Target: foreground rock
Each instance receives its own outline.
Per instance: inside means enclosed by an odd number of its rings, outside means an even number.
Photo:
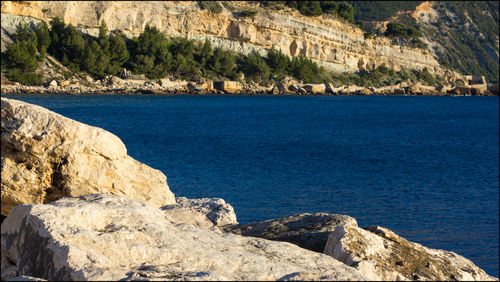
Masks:
[[[359,228],[355,222],[337,227],[330,235],[324,252],[345,263],[358,269],[372,280],[418,280],[451,281],[484,281],[499,280],[494,277],[488,275],[469,260],[453,252],[428,248],[416,243],[410,242],[400,237],[388,229],[377,226]]]
[[[201,214],[205,216],[213,225],[218,226],[222,226],[226,225],[237,224],[237,218],[233,207],[220,198],[209,198],[193,199],[189,199],[185,197],[176,197],[176,204],[172,205],[167,205],[161,208],[163,210],[168,214],[172,215],[176,215],[180,213],[180,211],[189,211]]]
[[[12,208],[18,204],[45,203],[51,202],[66,196],[77,196],[96,193],[121,194],[137,200],[148,202],[157,207],[175,203],[175,197],[168,187],[165,174],[137,161],[127,155],[126,147],[118,137],[102,129],[84,124],[70,119],[38,106],[11,99],[1,98],[1,215],[7,215]]]
[[[269,220],[260,222],[244,224],[228,225],[223,227],[224,231],[246,236],[258,237],[278,241],[284,241],[292,243],[306,249],[318,252],[323,252],[328,239],[329,234],[339,225],[351,223],[356,223],[354,218],[344,215],[321,213],[312,214],[305,213],[282,218]]]
[[[101,195],[81,196],[77,198],[65,198],[46,205],[21,205],[14,208],[2,224],[1,231],[1,246],[8,259],[18,267],[19,274],[51,280],[124,280],[150,279],[169,280],[364,280],[364,276],[354,268],[347,266],[327,255],[305,250],[287,242],[276,242],[258,238],[244,237],[229,233],[223,234],[185,224],[176,224],[160,210],[148,204],[117,195]]]

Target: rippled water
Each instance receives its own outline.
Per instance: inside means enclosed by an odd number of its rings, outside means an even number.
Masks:
[[[10,95],[10,97],[41,105],[73,119],[109,130],[123,140],[131,156],[165,173],[172,191],[178,196],[197,197],[222,197],[234,207],[241,223],[265,220],[305,212],[322,212],[346,214],[356,218],[360,226],[377,225],[386,227],[406,238],[429,247],[454,251],[470,259],[490,274],[498,277],[499,223],[499,97],[372,97],[366,96],[344,97],[174,96],[86,96]]]

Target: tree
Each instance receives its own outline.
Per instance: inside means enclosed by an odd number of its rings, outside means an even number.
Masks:
[[[207,39],[205,39],[205,41],[202,46],[200,51],[199,60],[200,64],[205,67],[207,62],[208,62],[212,54],[212,49],[210,41]]]
[[[307,83],[317,82],[318,80],[319,69],[317,65],[309,59],[300,55],[299,57],[294,57],[291,62],[290,67],[290,71],[296,79],[300,79]]]
[[[349,4],[345,2],[340,2],[338,5],[338,16],[346,20],[351,23],[355,22],[354,21],[354,11],[353,7]]]
[[[244,72],[245,72],[245,76],[253,80],[257,79],[260,80],[269,78],[270,71],[268,66],[262,58],[259,52],[258,51],[252,53],[248,55],[245,61]]]
[[[107,26],[104,20],[103,20],[99,28],[99,33],[98,38],[99,44],[104,53],[108,54],[109,56],[109,51],[110,45],[109,38],[107,35],[108,29],[107,31]]]
[[[170,70],[173,65],[172,59],[172,55],[169,51],[169,43],[164,34],[160,32],[157,28],[146,25],[144,32],[137,38],[137,47],[134,52],[134,56],[130,64],[134,73],[143,73],[150,78],[160,78],[165,76],[168,70]]]
[[[92,40],[90,44],[85,48],[83,62],[82,64],[84,69],[92,75],[99,78],[103,78],[106,74],[107,69],[109,64],[109,58],[104,52],[99,45],[96,40]]]
[[[38,43],[36,33],[29,28],[28,24],[19,24],[17,27],[16,32],[13,36],[14,42],[8,46],[4,54],[2,54],[2,62],[8,69],[6,73],[7,78],[13,81],[17,81],[26,85],[41,84],[41,77],[34,72],[38,65],[36,58],[37,47]]]
[[[22,70],[24,72],[30,72],[34,71],[37,67],[37,62],[35,54],[36,54],[36,47],[32,44],[27,41],[16,40],[10,45],[8,47],[6,51],[7,67],[14,68]]]
[[[109,59],[110,61],[107,70],[108,73],[115,75],[120,71],[124,63],[129,59],[130,55],[127,49],[127,47],[123,36],[110,34],[108,42],[109,42]]]
[[[269,65],[273,71],[274,75],[285,75],[289,66],[290,62],[290,58],[286,55],[281,52],[281,50],[275,50],[274,47],[268,52],[268,57]]]
[[[37,47],[38,51],[40,54],[40,59],[46,58],[45,57],[47,52],[47,48],[48,48],[51,42],[51,39],[49,30],[47,25],[43,20],[37,27],[36,31],[37,43]]]
[[[220,74],[226,77],[233,78],[235,75],[236,65],[234,56],[229,51],[225,51],[222,58],[220,62],[220,70],[221,70]]]
[[[220,47],[216,47],[214,50],[213,55],[210,59],[208,63],[208,67],[212,70],[217,73],[220,73],[221,69],[221,60],[223,56],[223,51]]]
[[[297,1],[299,10],[301,13],[307,16],[317,16],[321,15],[323,11],[322,9],[319,1]]]

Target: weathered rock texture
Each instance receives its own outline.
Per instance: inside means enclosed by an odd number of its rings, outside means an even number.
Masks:
[[[84,124],[70,119],[38,106],[15,100],[1,98],[1,214],[6,215],[16,205],[33,203],[38,204],[51,202],[66,196],[76,196],[97,193],[122,194],[134,199],[148,202],[157,207],[175,203],[175,197],[168,187],[165,174],[137,161],[127,155],[126,147],[118,137],[102,129]]]
[[[375,280],[423,280],[446,281],[470,281],[499,280],[494,277],[488,275],[469,260],[453,252],[428,248],[416,243],[405,240],[386,228],[375,226],[359,228],[356,222],[338,226],[330,235],[324,252],[345,263],[358,269],[369,278]]]
[[[217,15],[200,9],[196,1],[152,1],[146,2],[124,1],[2,1],[1,10],[3,14],[19,15],[47,21],[56,16],[90,34],[96,36],[101,21],[105,21],[109,30],[119,30],[129,36],[137,36],[143,31],[146,24],[156,26],[168,36],[186,36],[190,39],[203,40],[208,39],[213,45],[247,54],[253,51],[260,51],[264,56],[272,46],[291,56],[303,55],[316,61],[327,68],[339,72],[365,69],[369,70],[384,64],[398,71],[402,67],[413,69],[422,69],[426,67],[432,72],[443,74],[447,73],[430,54],[422,50],[391,44],[388,38],[364,39],[363,30],[329,17],[304,17],[298,11],[285,8],[279,11],[269,10],[247,2],[225,1],[223,12]],[[254,18],[237,16],[238,12],[246,9],[258,10],[257,14]]]
[[[223,231],[235,233],[239,235],[257,237],[278,241],[286,241],[297,245],[303,248],[318,252],[323,252],[330,233],[339,225],[351,223],[356,223],[354,218],[344,215],[321,213],[317,213],[313,214],[303,213],[282,218],[253,223],[230,225],[223,227]]]
[[[189,211],[198,213],[204,215],[212,224],[216,226],[220,226],[238,224],[236,215],[232,206],[220,198],[211,198],[189,199],[185,197],[176,197],[176,204],[172,205],[167,205],[161,208],[163,210],[167,213],[179,213],[179,211]]]
[[[65,198],[46,205],[22,205],[15,207],[3,223],[1,229],[1,248],[7,253],[8,259],[17,265],[20,274],[52,280],[130,280],[145,279],[168,280],[361,280],[367,279],[355,269],[347,266],[327,255],[305,250],[287,242],[276,242],[258,238],[245,237],[227,233],[219,233],[185,224],[176,224],[160,210],[148,204],[117,195],[101,195],[83,195],[77,198]]]

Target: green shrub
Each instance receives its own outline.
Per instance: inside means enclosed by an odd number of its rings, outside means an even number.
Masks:
[[[218,1],[198,1],[198,3],[201,9],[206,10],[207,10],[212,13],[218,14],[222,12],[222,7],[219,3]]]
[[[252,10],[243,10],[241,13],[242,16],[247,17],[254,18],[257,13],[258,13],[258,11]]]
[[[40,74],[37,74],[33,72],[26,72],[20,69],[16,68],[12,68],[8,70],[7,69],[6,76],[9,80],[21,83],[21,84],[30,86],[33,85],[39,85],[42,83],[42,79]]]
[[[412,37],[421,37],[422,35],[419,31],[414,28],[410,27],[408,27],[405,25],[401,23],[395,22],[391,22],[387,24],[387,28],[385,33],[384,34],[384,35],[389,36],[393,36]]]
[[[370,39],[374,38],[375,34],[374,32],[365,32],[364,35],[364,39]]]
[[[433,85],[437,83],[436,79],[433,76],[428,70],[427,67],[423,67],[425,68],[417,74],[419,75],[416,77],[420,80],[425,82],[429,85]]]

